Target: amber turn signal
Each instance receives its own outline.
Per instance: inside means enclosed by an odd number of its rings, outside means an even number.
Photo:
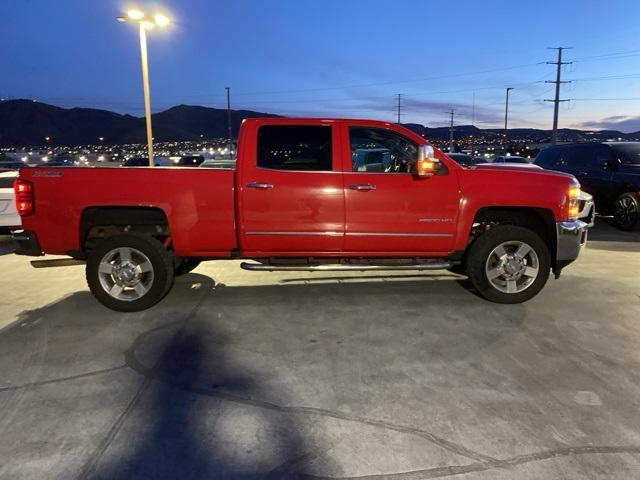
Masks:
[[[439,161],[431,158],[426,158],[418,161],[416,167],[417,172],[418,176],[429,176],[434,175],[437,171],[439,167]]]

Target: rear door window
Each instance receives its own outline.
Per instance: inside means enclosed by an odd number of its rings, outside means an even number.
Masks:
[[[308,126],[286,125],[267,125],[259,127],[257,142],[257,166],[261,168],[277,170],[310,171],[332,171],[332,130],[330,125],[312,125]]]

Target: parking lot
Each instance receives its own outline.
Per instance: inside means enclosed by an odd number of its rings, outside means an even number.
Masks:
[[[29,266],[28,258],[11,255],[11,243],[5,238],[0,245],[0,479],[143,478],[351,478],[408,479],[450,477],[465,479],[638,478],[640,467],[640,233],[623,233],[600,220],[583,255],[530,302],[518,305],[494,305],[467,291],[464,278],[445,272],[388,275],[316,273],[256,273],[239,270],[237,262],[205,263],[191,274],[178,278],[171,294],[157,306],[141,313],[121,314],[105,309],[88,293],[82,266],[36,270]]]

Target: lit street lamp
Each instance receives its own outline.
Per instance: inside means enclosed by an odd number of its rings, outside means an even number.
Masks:
[[[142,74],[144,97],[146,124],[149,164],[150,168],[154,166],[153,151],[153,141],[151,120],[150,96],[147,51],[146,31],[157,27],[166,27],[170,22],[169,18],[161,14],[156,14],[151,17],[145,15],[142,11],[133,9],[127,12],[126,16],[120,16],[116,19],[121,22],[136,22],[139,26],[140,46]]]

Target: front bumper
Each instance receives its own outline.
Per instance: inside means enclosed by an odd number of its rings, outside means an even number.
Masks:
[[[35,232],[24,230],[20,230],[12,232],[12,239],[17,244],[17,248],[14,253],[19,255],[36,256],[40,256],[44,255],[40,246]]]
[[[557,243],[555,263],[553,267],[554,274],[558,277],[562,269],[574,261],[579,255],[587,240],[587,236],[589,225],[581,220],[574,220],[576,221],[556,222]]]

